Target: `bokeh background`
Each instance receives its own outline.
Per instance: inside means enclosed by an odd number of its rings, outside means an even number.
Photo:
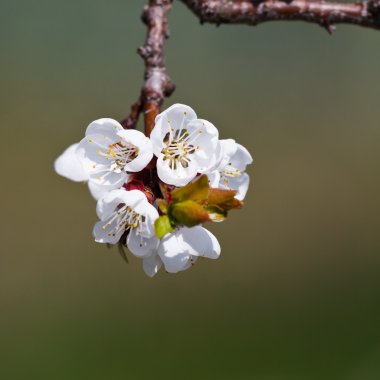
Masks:
[[[81,139],[90,121],[102,117],[125,118],[142,85],[143,63],[134,51],[144,41],[146,29],[139,20],[144,1],[58,0],[1,0],[0,25],[0,103],[1,168],[0,269],[0,378],[37,380],[118,379],[339,380],[374,380],[380,378],[380,254],[379,217],[380,167],[379,88],[380,32],[342,25],[332,38],[320,27],[298,23],[269,23],[258,27],[201,25],[181,2],[175,1],[170,17],[171,37],[167,44],[167,67],[178,88],[164,106],[179,102],[191,105],[200,116],[214,122],[224,138],[233,137],[254,153],[255,165],[250,170],[253,180],[243,211],[233,212],[225,223],[209,226],[222,243],[222,257],[216,261],[203,261],[180,275],[159,274],[153,280],[144,275],[140,261],[131,257],[127,266],[115,250],[93,242],[91,231],[96,220],[95,205],[84,185],[72,183],[54,174],[52,161],[70,144]]]

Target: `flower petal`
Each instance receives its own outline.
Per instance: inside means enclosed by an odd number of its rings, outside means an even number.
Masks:
[[[125,170],[131,172],[136,172],[140,171],[146,167],[152,159],[153,155],[153,148],[152,143],[149,138],[145,136],[142,132],[135,130],[124,130],[117,133],[125,142],[133,145],[138,148],[138,152],[137,157],[130,162],[125,166]]]
[[[102,243],[117,244],[121,237],[124,232],[124,230],[120,229],[118,231],[115,235],[111,235],[108,231],[113,229],[117,224],[119,220],[120,219],[115,219],[111,224],[108,230],[104,228],[107,223],[107,220],[99,221],[95,224],[93,231],[93,235],[95,239],[96,242]]]
[[[129,176],[128,174],[124,172],[120,172],[120,173],[104,170],[105,171],[97,172],[95,176],[95,174],[91,174],[89,180],[96,183],[99,186],[104,186],[107,188],[120,188],[126,182],[127,182]]]
[[[155,252],[159,244],[159,240],[154,236],[150,238],[145,238],[138,233],[138,228],[134,228],[130,230],[127,239],[127,244],[128,248],[135,256],[140,257],[145,257],[149,256],[154,252]]]
[[[138,214],[144,217],[144,222],[140,222],[139,228],[141,236],[145,238],[149,238],[155,235],[155,229],[154,224],[156,220],[159,216],[157,209],[153,205],[149,203],[147,199],[144,194],[144,199],[133,207],[133,210]],[[133,191],[138,191],[141,193],[138,189]]]
[[[170,273],[176,273],[184,270],[188,268],[191,263],[191,258],[190,254],[186,251],[187,247],[183,245],[182,237],[179,231],[177,231],[166,235],[163,239],[161,239],[158,249],[158,253],[161,259],[165,266],[166,271]]]
[[[220,172],[217,170],[213,170],[213,171],[207,174],[207,175],[209,182],[209,186],[212,188],[217,188],[219,187],[220,177]]]
[[[113,140],[117,140],[116,136],[118,131],[123,130],[123,128],[119,122],[113,119],[109,118],[101,118],[90,123],[86,130],[86,136],[95,134],[104,135],[109,135]]]
[[[237,143],[232,139],[221,139],[220,142],[222,149],[223,153],[223,157],[220,163],[220,168],[222,169],[226,166],[227,166],[230,161],[232,156],[236,153],[237,149]]]
[[[138,190],[134,190],[128,191],[124,189],[120,189],[114,190],[108,192],[98,200],[96,210],[99,219],[104,220],[108,219],[115,211],[120,204],[124,204],[128,206],[132,209],[135,209],[140,202],[146,201],[146,197],[142,192]]]
[[[162,261],[158,255],[159,254],[154,253],[150,256],[146,257],[143,258],[143,269],[146,274],[150,277],[152,277],[158,272],[162,265]]]
[[[89,180],[93,181],[98,185],[115,187],[120,184],[120,188],[127,179],[127,173],[119,171],[112,171],[111,167],[112,163],[108,158],[104,156],[104,152],[106,152],[109,146],[120,140],[116,133],[115,136],[91,134],[82,139],[77,149],[77,152],[86,170],[89,174]]]
[[[192,161],[189,162],[187,168],[183,167],[180,163],[176,162],[175,168],[170,168],[170,160],[166,159],[165,161],[163,155],[160,155],[157,161],[157,172],[159,177],[163,182],[167,184],[172,185],[179,187],[184,186],[196,177],[198,166]]]
[[[222,176],[220,182],[219,186],[221,189],[232,190],[236,190],[237,192],[235,196],[235,198],[239,200],[243,200],[245,197],[249,187],[250,179],[248,174],[247,173],[243,173],[243,174],[237,177],[228,177]]]
[[[215,126],[206,120],[201,119],[197,119],[190,122],[187,127],[190,137],[188,141],[192,145],[197,148],[191,158],[197,163],[198,169],[197,171],[201,173],[205,173],[211,169],[216,165],[216,161],[221,159],[221,152],[218,139],[219,133]]]
[[[236,144],[237,148],[236,152],[231,158],[231,163],[233,167],[240,170],[240,171],[244,171],[245,170],[247,165],[252,164],[253,160],[253,158],[245,147],[237,143]]]
[[[79,157],[77,156],[76,152],[79,142],[71,145],[55,160],[54,164],[54,168],[57,173],[62,176],[76,182],[80,182],[87,181],[89,177],[87,172],[84,168],[83,164]]]
[[[187,251],[193,256],[199,256],[208,258],[213,259],[217,259],[220,255],[221,249],[219,243],[217,239],[211,232],[204,228],[200,226],[196,226],[191,228],[181,228],[181,232],[183,241],[187,246]]]
[[[99,185],[92,181],[88,181],[88,186],[90,193],[95,200],[97,200],[101,198],[106,193],[112,190],[114,190],[114,187],[108,187]]]

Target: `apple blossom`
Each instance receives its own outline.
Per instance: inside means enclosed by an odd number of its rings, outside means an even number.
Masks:
[[[120,187],[128,180],[129,172],[138,172],[145,168],[153,156],[151,141],[141,132],[134,130],[124,130],[122,126],[116,121],[108,118],[93,121],[87,128],[85,138],[81,140],[77,149],[77,153],[81,158],[85,169],[88,173],[89,177],[89,181],[109,189]]]
[[[183,186],[190,182],[199,173],[205,173],[209,171],[218,164],[221,157],[221,150],[218,138],[219,134],[215,126],[206,120],[198,119],[196,114],[193,109],[185,105],[179,104],[174,104],[156,117],[155,126],[150,137],[153,144],[153,151],[157,158],[157,172],[160,179],[167,184],[177,186]]]
[[[138,190],[131,190],[119,189],[110,191],[98,200],[96,211],[100,220],[94,225],[93,234],[96,242],[113,244],[117,244],[127,232],[126,244],[131,252],[138,257],[148,256],[157,248],[158,240],[155,236],[154,223],[158,216],[158,212],[154,206],[149,203],[144,193]]]

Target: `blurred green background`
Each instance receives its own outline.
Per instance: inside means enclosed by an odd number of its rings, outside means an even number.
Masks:
[[[332,38],[320,27],[298,23],[270,23],[257,27],[200,25],[197,19],[177,0],[170,15],[171,37],[167,44],[167,67],[178,89],[164,106],[179,102],[191,105],[200,116],[213,122],[220,130],[222,138],[234,137],[251,151],[256,161],[250,172],[254,180],[242,211],[234,212],[226,223],[210,226],[222,244],[222,257],[216,261],[203,261],[190,270],[175,276],[161,272],[152,280],[143,273],[140,260],[132,258],[127,266],[115,250],[93,242],[91,231],[96,219],[94,204],[85,186],[70,182],[53,173],[53,160],[70,144],[81,139],[88,123],[100,117],[125,118],[142,85],[143,63],[134,51],[144,40],[146,31],[139,18],[145,1],[57,0],[1,0],[0,27],[0,92],[1,179],[0,332],[0,379],[57,380],[95,379],[157,379],[306,380],[312,379],[372,380],[380,378],[380,259],[379,212],[380,168],[379,86],[380,32],[342,25]]]

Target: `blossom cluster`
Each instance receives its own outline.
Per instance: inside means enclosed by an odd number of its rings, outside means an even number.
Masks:
[[[156,117],[155,125],[149,138],[135,129],[125,130],[117,121],[107,118],[96,120],[88,126],[84,138],[78,143],[69,146],[55,162],[55,169],[58,174],[77,182],[87,182],[91,194],[97,201],[96,211],[99,219],[92,232],[96,242],[127,246],[129,252],[142,259],[144,272],[152,278],[163,265],[166,271],[172,273],[183,271],[191,267],[200,256],[216,260],[220,255],[220,246],[215,236],[201,225],[205,222],[224,220],[229,210],[241,207],[249,185],[249,176],[245,171],[248,164],[252,163],[252,157],[244,147],[231,139],[219,139],[218,129],[207,120],[199,119],[193,109],[186,105],[174,104]]]

